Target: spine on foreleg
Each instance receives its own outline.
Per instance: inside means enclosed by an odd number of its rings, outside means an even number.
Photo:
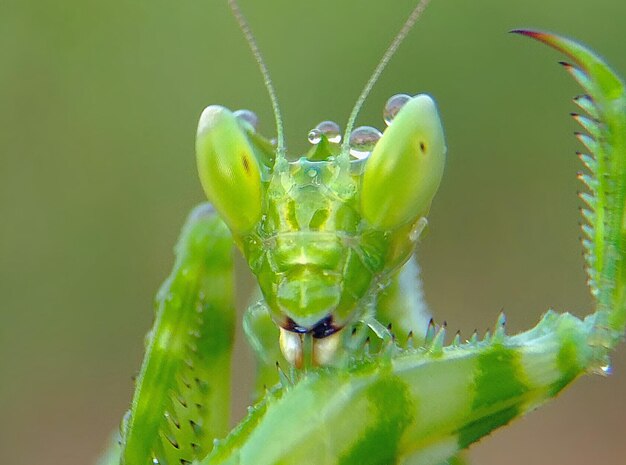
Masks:
[[[589,341],[596,349],[599,364],[605,361],[609,351],[621,340],[626,324],[626,226],[624,215],[626,198],[626,96],[623,82],[605,63],[589,50],[573,41],[545,33],[526,31],[514,31],[542,41],[567,55],[574,63],[562,63],[568,71],[583,88],[586,93],[573,100],[586,114],[573,114],[574,119],[582,126],[584,132],[575,134],[589,152],[578,154],[588,171],[578,175],[589,191],[581,194],[581,199],[588,205],[581,211],[587,224],[583,225],[583,242],[591,291],[596,301],[596,312],[588,318],[593,327]]]
[[[527,332],[511,337],[505,336],[501,319],[493,334],[483,340],[445,347],[440,346],[443,337],[435,337],[429,346],[401,351],[395,354],[382,353],[345,369],[325,369],[310,373],[294,386],[267,395],[242,424],[227,437],[202,464],[274,465],[310,463],[312,456],[318,465],[407,463],[437,465],[497,428],[530,411],[553,396],[588,367],[593,350],[586,344],[587,330],[585,323],[572,316],[549,312],[538,326]],[[301,420],[294,429],[294,411]]]
[[[125,465],[185,464],[203,456],[211,450],[214,437],[224,434],[228,428],[230,387],[230,363],[234,324],[231,237],[225,225],[207,203],[193,210],[184,228],[176,247],[176,262],[173,271],[159,291],[154,325],[146,339],[146,353],[137,381],[131,409],[122,427],[121,463]]]

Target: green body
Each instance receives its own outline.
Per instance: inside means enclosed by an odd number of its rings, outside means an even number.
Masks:
[[[584,246],[596,311],[583,320],[549,311],[534,329],[515,336],[505,335],[503,315],[485,337],[445,344],[445,328],[427,324],[421,293],[412,278],[418,270],[410,258],[439,179],[425,178],[415,189],[393,185],[393,180],[405,179],[407,169],[424,169],[435,176],[442,174],[443,158],[433,163],[407,158],[418,152],[427,124],[391,124],[363,167],[323,137],[305,158],[290,163],[267,142],[221,107],[210,107],[210,125],[204,116],[199,131],[199,166],[204,187],[224,222],[206,211],[191,216],[178,244],[176,267],[159,295],[156,320],[150,335],[130,414],[122,430],[122,450],[111,452],[101,463],[134,465],[199,463],[204,464],[423,464],[460,463],[457,454],[486,435],[550,399],[581,374],[604,372],[610,352],[622,338],[626,321],[626,217],[626,102],[623,83],[592,53],[571,41],[547,34],[519,31],[563,51],[575,62],[567,68],[587,93],[576,101],[590,117],[576,116],[589,135],[579,136],[591,153],[580,155],[589,172],[580,176],[588,187]],[[259,360],[258,401],[244,420],[227,435],[232,324],[230,234],[257,276],[264,299],[249,309],[243,325]],[[313,336],[313,351],[331,336],[316,333],[319,321],[331,316],[340,341],[321,368],[305,362],[302,370],[288,366],[278,345],[279,334],[302,332],[305,353]],[[385,215],[375,208],[377,200],[385,204],[387,192],[401,197],[397,210]],[[437,147],[437,128],[428,130],[428,148]],[[384,163],[383,152],[392,157],[392,163]]]

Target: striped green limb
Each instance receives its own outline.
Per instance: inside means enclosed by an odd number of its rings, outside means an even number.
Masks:
[[[464,344],[443,346],[445,330],[441,329],[421,348],[401,348],[394,344],[375,355],[365,356],[343,368],[325,368],[312,371],[292,386],[288,384],[271,392],[254,408],[246,419],[201,463],[205,465],[228,464],[308,464],[314,458],[316,464],[373,464],[404,463],[437,465],[492,431],[531,410],[557,394],[561,389],[585,370],[592,360],[592,350],[586,343],[590,324],[567,314],[559,316],[550,311],[535,329],[517,336],[506,337],[501,319],[492,335],[481,341],[472,340]]]
[[[122,426],[121,463],[127,465],[184,464],[206,455],[213,448],[213,438],[223,436],[228,430],[231,385],[230,370],[234,323],[232,263],[232,241],[228,230],[209,204],[203,204],[193,211],[184,227],[176,247],[176,262],[172,272],[158,293],[154,325],[147,336],[145,357],[138,377],[131,409]]]
[[[575,102],[586,114],[572,114],[585,132],[575,134],[589,152],[578,155],[589,172],[578,175],[589,191],[581,194],[581,198],[588,206],[581,211],[587,224],[582,227],[585,237],[583,241],[591,292],[596,300],[595,327],[590,337],[591,343],[599,349],[599,356],[605,356],[621,339],[626,323],[626,219],[624,213],[626,205],[626,95],[623,82],[598,56],[576,42],[547,33],[520,30],[515,32],[529,36],[549,45],[565,54],[572,60],[573,64],[562,62],[566,69],[582,87],[586,93],[575,98]]]

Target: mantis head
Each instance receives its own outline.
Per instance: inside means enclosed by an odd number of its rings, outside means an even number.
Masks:
[[[286,358],[296,366],[302,365],[304,338],[312,337],[314,363],[327,364],[339,345],[341,329],[363,318],[390,277],[412,254],[443,172],[446,149],[442,127],[436,106],[431,97],[423,94],[414,97],[395,96],[387,103],[388,126],[382,135],[372,128],[358,128],[352,131],[349,144],[341,144],[334,125],[324,122],[309,138],[314,145],[306,156],[291,162],[255,131],[247,112],[234,113],[220,106],[210,106],[201,114],[196,146],[199,177],[207,196],[230,229],[258,282],[272,318],[281,329],[281,348]]]

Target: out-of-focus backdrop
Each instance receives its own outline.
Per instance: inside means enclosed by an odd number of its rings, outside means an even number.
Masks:
[[[270,106],[258,70],[223,0],[150,1],[6,0],[0,4],[0,408],[0,463],[15,465],[53,464],[78,465],[91,464],[130,403],[133,375],[140,366],[144,336],[152,321],[152,297],[172,265],[172,247],[188,210],[204,198],[196,176],[193,146],[197,119],[204,106],[214,103],[257,111],[265,135],[274,131]],[[527,0],[523,2],[435,0],[395,57],[369,99],[358,122],[382,127],[382,106],[391,94],[428,92],[438,100],[450,147],[445,177],[432,209],[429,232],[420,252],[427,297],[437,317],[467,334],[491,326],[503,308],[512,331],[530,327],[548,307],[584,315],[590,308],[579,244],[576,143],[569,117],[577,87],[556,63],[560,55],[538,44],[506,33],[517,26],[547,29],[576,37],[599,51],[622,75],[626,75],[626,3],[615,0]],[[324,118],[344,122],[360,89],[382,53],[414,4],[414,0],[388,2],[355,0],[241,1],[265,54],[283,107],[288,145],[292,153],[307,149],[306,132]],[[472,453],[477,464],[623,464],[626,451],[626,345],[614,357],[614,376],[581,379],[554,403],[484,440]],[[242,344],[237,353],[237,418],[244,414],[246,386],[250,379],[250,357]]]

